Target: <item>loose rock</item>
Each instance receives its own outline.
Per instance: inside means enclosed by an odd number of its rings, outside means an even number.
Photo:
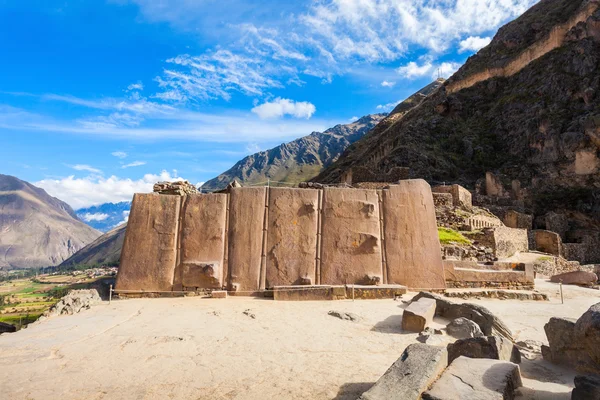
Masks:
[[[558,283],[562,282],[564,284],[575,285],[590,286],[594,284],[599,280],[596,274],[591,272],[585,271],[573,271],[556,275],[551,277],[551,282]]]
[[[481,337],[462,339],[448,345],[449,363],[462,356],[475,359],[483,358],[501,360],[516,363],[521,363],[521,356],[517,347],[507,339],[499,336],[490,336],[486,337]]]
[[[484,336],[484,335],[479,326],[474,322],[464,317],[460,317],[453,320],[446,328],[448,334],[456,338],[461,339],[477,337]]]
[[[436,306],[435,300],[426,298],[422,298],[417,301],[413,301],[404,311],[402,318],[402,329],[406,331],[419,332],[423,331],[432,321],[435,314]]]
[[[328,312],[328,315],[344,320],[348,320],[354,322],[359,321],[360,319],[361,318],[357,315],[352,313],[348,313],[336,311],[333,310]]]
[[[67,295],[62,298],[53,306],[42,315],[48,317],[65,314],[71,315],[90,308],[101,301],[101,299],[96,289],[84,289],[80,290],[72,290]]]

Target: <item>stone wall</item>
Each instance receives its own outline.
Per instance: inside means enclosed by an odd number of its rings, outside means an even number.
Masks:
[[[265,188],[233,188],[227,194],[198,194],[179,196],[151,194],[135,194],[116,284],[117,291],[164,292],[204,289],[226,289],[232,294],[251,295],[274,287],[296,285],[404,285],[417,289],[443,289],[445,285],[432,193],[428,184],[422,180],[406,180],[382,190],[329,188],[318,189]]]
[[[472,207],[472,195],[470,191],[463,187],[457,184],[455,184],[448,186],[446,185],[436,186],[431,189],[435,193],[448,193],[452,195],[453,201],[453,205],[456,207],[463,207],[468,208]]]

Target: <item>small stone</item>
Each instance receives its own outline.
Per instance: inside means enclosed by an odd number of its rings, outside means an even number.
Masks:
[[[243,314],[246,315],[251,318],[254,319],[256,318],[256,315],[253,313],[252,313],[250,309],[248,309],[244,311]]]
[[[404,311],[402,318],[402,329],[406,331],[419,332],[423,331],[432,321],[435,314],[436,306],[436,300],[426,298],[422,298],[417,301],[413,301]]]
[[[360,317],[357,315],[352,313],[348,313],[336,311],[333,310],[328,312],[328,315],[344,320],[353,321],[351,322],[356,322],[360,320]]]
[[[463,317],[459,317],[451,321],[451,322],[446,328],[448,334],[456,338],[461,339],[477,337],[484,336],[484,335],[479,326],[474,322],[468,319]]]

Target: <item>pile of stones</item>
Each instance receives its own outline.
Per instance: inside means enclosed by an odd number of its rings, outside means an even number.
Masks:
[[[89,309],[94,305],[100,302],[101,299],[96,289],[83,289],[81,290],[72,290],[67,295],[60,299],[57,303],[44,313],[40,320],[49,317],[66,314],[71,315]]]
[[[198,193],[197,188],[186,180],[185,181],[167,182],[165,181],[154,184],[153,191],[156,193],[168,195],[177,195],[181,196]]]

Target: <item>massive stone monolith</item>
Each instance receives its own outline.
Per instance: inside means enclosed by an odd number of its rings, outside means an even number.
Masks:
[[[385,245],[387,265],[387,282],[391,284],[402,284],[414,289],[445,289],[444,271],[440,251],[440,245],[437,228],[433,198],[429,184],[423,180],[406,180],[383,191],[383,212]]]
[[[356,189],[352,190],[333,188],[323,189],[322,235],[321,284],[366,284],[383,283],[380,232],[379,199],[376,190]]]
[[[316,283],[316,265],[319,195],[319,191],[307,189],[275,188],[269,188],[269,205],[267,231],[267,240],[266,287],[293,285],[307,285]]]
[[[180,263],[175,271],[174,290],[181,290],[181,288],[203,288],[218,289],[223,287],[224,261],[226,225],[227,199],[227,194],[210,194],[198,195],[189,195],[184,198],[182,209],[182,219],[180,233]]]
[[[266,187],[257,187],[255,188],[232,188],[230,193],[228,253],[229,270],[228,285],[229,289],[238,293],[247,294],[264,288],[261,269],[262,261],[264,220],[265,216]]]
[[[137,290],[151,292],[172,291],[177,255],[177,236],[181,197],[153,194],[135,194],[133,200],[128,222],[126,235],[124,240],[116,286],[117,290]]]

